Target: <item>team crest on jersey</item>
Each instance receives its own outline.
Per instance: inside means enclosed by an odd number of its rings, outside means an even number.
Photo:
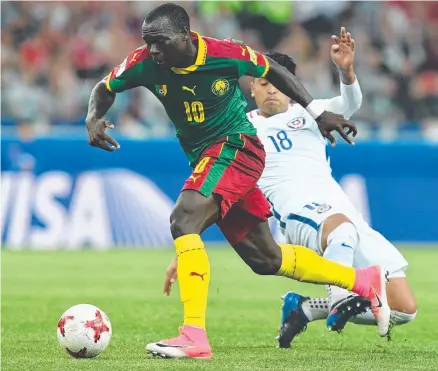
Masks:
[[[224,95],[229,89],[229,82],[225,79],[217,79],[219,80],[215,80],[212,85],[211,88],[212,91],[215,95],[220,96]]]
[[[325,205],[320,205],[317,209],[317,213],[321,214],[325,212],[326,212],[331,209],[331,206],[330,205],[324,204]]]
[[[167,85],[155,85],[155,89],[157,94],[158,95],[162,97],[166,96],[167,94]]]
[[[297,130],[303,128],[305,124],[305,118],[303,117],[297,117],[287,123],[287,125],[289,128]]]

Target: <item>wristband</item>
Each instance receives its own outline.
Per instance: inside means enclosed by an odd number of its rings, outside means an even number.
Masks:
[[[325,109],[318,101],[314,100],[306,107],[307,112],[312,116],[312,118],[316,120],[325,110]]]

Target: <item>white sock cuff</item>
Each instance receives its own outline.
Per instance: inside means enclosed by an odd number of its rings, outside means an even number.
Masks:
[[[305,314],[309,321],[312,321],[326,319],[329,313],[329,303],[327,298],[310,298],[304,302],[302,306],[304,314]]]
[[[321,101],[315,99],[311,101],[309,105],[305,108],[307,111],[312,117],[315,121],[325,110],[325,108]]]
[[[405,313],[392,310],[390,319],[392,326],[397,326],[405,324],[410,322],[414,320],[416,316],[417,312],[410,314]],[[367,312],[356,316],[351,318],[349,321],[360,325],[376,325],[376,322],[371,312],[368,309]]]
[[[395,325],[400,325],[408,323],[414,320],[417,314],[417,310],[415,313],[411,314],[400,312],[392,310],[391,313],[391,322]]]

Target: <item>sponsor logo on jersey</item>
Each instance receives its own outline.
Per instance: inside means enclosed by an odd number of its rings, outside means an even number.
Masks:
[[[139,51],[135,51],[133,54],[133,55],[130,60],[130,64],[132,64],[136,62],[137,62],[137,58],[141,52]]]
[[[144,55],[142,58],[142,53],[143,53],[146,46],[142,46],[138,48],[129,55],[127,59],[127,68],[130,68],[137,63],[144,59]]]
[[[167,85],[155,85],[155,89],[157,94],[158,95],[162,97],[166,96],[168,91],[167,89]]]
[[[195,93],[196,85],[192,88],[190,88],[186,86],[182,86],[182,90],[185,91],[191,92],[195,97],[196,95]]]
[[[189,180],[193,180],[194,185],[195,184],[197,180],[200,176],[201,175],[196,176],[192,175],[189,177]]]
[[[211,87],[212,93],[218,96],[221,96],[228,92],[229,88],[229,82],[225,79],[219,79],[214,81]]]
[[[317,209],[317,213],[321,214],[325,212],[326,212],[331,209],[331,206],[329,205],[324,204],[324,205],[319,206]]]
[[[288,122],[287,125],[290,128],[296,130],[301,129],[305,124],[305,118],[303,117],[297,117]]]

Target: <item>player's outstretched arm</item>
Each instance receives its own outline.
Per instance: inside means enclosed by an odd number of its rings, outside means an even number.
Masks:
[[[306,108],[309,113],[316,121],[322,134],[332,143],[332,147],[336,145],[336,141],[331,132],[336,131],[340,134],[342,138],[351,144],[354,144],[353,140],[348,136],[352,133],[354,137],[358,132],[354,124],[347,122],[342,115],[332,113],[324,110],[324,105],[313,99],[298,79],[285,68],[269,58],[270,68],[265,78],[270,81],[275,87],[302,106]]]
[[[112,151],[121,147],[116,140],[109,136],[105,131],[108,128],[112,129],[114,126],[110,121],[104,118],[104,116],[115,101],[115,94],[109,91],[106,86],[105,82],[101,81],[93,88],[90,96],[87,116],[85,122],[88,133],[89,143],[92,146],[98,147],[108,151]],[[112,145],[111,147],[108,143]]]
[[[88,109],[87,120],[99,119],[104,116],[115,101],[115,94],[109,91],[106,86],[105,81],[100,81],[93,89],[90,96]]]
[[[109,151],[120,148],[119,144],[104,131],[108,128],[111,129],[115,127],[111,122],[103,117],[107,112],[114,102],[116,94],[142,85],[145,82],[143,74],[145,70],[143,62],[149,58],[148,50],[145,45],[130,53],[120,65],[115,67],[105,78],[95,86],[91,93],[86,121],[86,125],[88,132],[89,144],[96,147]]]

